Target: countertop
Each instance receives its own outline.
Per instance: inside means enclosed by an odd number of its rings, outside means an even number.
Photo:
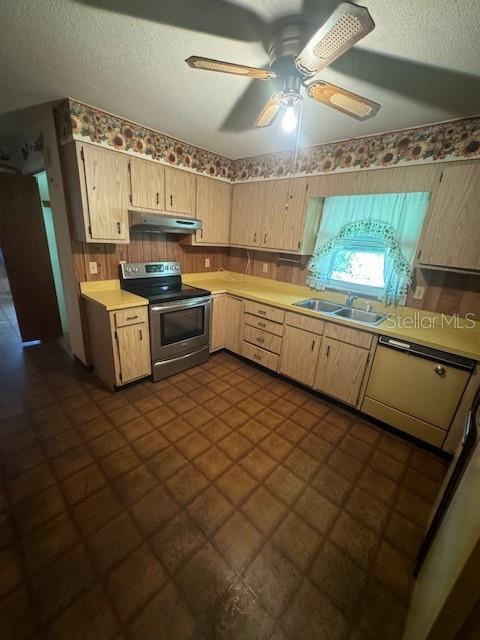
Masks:
[[[406,307],[387,307],[379,303],[373,303],[373,309],[387,315],[387,319],[377,326],[373,326],[338,317],[293,306],[295,302],[315,297],[345,304],[345,295],[316,291],[310,288],[232,272],[187,274],[181,277],[185,283],[194,286],[200,286],[209,290],[214,294],[227,293],[259,302],[270,304],[295,312],[376,334],[383,334],[480,361],[480,323],[464,319]],[[353,305],[363,309],[362,301],[357,299]]]
[[[338,317],[293,306],[295,302],[314,297],[341,303],[345,303],[345,295],[328,292],[319,292],[305,287],[233,272],[222,272],[185,274],[181,278],[185,284],[206,288],[215,295],[226,293],[258,302],[269,304],[288,310],[376,334],[383,334],[480,361],[480,322],[473,323],[468,320],[405,307],[386,307],[380,303],[373,303],[373,309],[388,316],[380,325],[374,326]],[[148,305],[148,300],[122,290],[117,279],[106,281],[84,282],[80,284],[82,297],[103,307],[108,311]],[[361,300],[357,300],[353,306],[364,307]]]
[[[81,297],[102,307],[107,311],[119,310],[134,307],[148,305],[148,300],[144,298],[128,292],[120,288],[119,279],[115,280],[80,282]]]

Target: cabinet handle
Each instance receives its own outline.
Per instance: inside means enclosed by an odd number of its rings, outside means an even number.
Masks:
[[[257,235],[256,231],[254,234],[254,243],[256,243]]]
[[[253,354],[253,357],[256,359],[261,361],[261,359],[262,359],[260,355],[256,354]]]
[[[315,340],[313,340],[312,343],[311,347],[311,351],[313,352],[315,345]]]
[[[327,346],[326,357],[328,358],[330,350],[330,345]]]
[[[265,341],[265,339],[260,337],[257,337],[256,340],[258,343],[264,343]]]
[[[119,222],[117,222],[117,228],[118,234],[121,234],[121,223]]]
[[[446,371],[445,367],[441,365],[436,365],[434,369],[435,373],[441,377],[445,375]]]
[[[159,202],[159,192],[156,192],[156,203],[158,206]]]
[[[266,327],[265,323],[261,322],[258,322],[258,326],[264,328]]]
[[[143,340],[143,332],[141,328],[139,331],[139,334],[140,340]]]
[[[200,236],[203,240],[203,227],[200,231]]]
[[[266,315],[266,311],[262,310],[258,309],[260,310],[257,310],[258,314],[264,316]]]
[[[267,240],[267,235],[265,232],[264,237],[264,244],[266,244]]]
[[[173,206],[173,196],[174,195],[170,194],[170,206]]]
[[[138,315],[134,315],[136,316],[130,316],[125,319],[128,321],[130,321],[138,318]]]

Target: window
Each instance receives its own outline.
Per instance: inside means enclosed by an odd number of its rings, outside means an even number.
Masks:
[[[411,193],[329,197],[325,199],[322,217],[315,250],[309,265],[307,284],[321,290],[327,288],[380,298],[388,302],[403,302],[411,279],[413,262],[422,226],[429,200],[429,193]]]

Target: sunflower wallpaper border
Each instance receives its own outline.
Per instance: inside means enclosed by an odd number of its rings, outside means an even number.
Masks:
[[[157,161],[163,164],[179,167],[228,181],[232,179],[230,159],[179,140],[157,131],[142,126],[120,117],[71,99],[66,99],[56,110],[57,125],[61,144],[65,144],[73,139],[86,141]]]
[[[82,140],[128,153],[226,181],[239,182],[280,178],[293,175],[297,177],[410,165],[480,158],[480,116],[466,118],[435,124],[312,146],[299,149],[293,173],[294,151],[281,152],[232,160],[69,98],[56,109],[60,140],[63,145],[73,139]]]

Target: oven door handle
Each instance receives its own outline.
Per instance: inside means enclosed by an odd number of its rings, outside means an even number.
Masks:
[[[185,300],[181,302],[166,303],[162,305],[156,305],[150,306],[150,311],[153,313],[158,313],[174,311],[197,306],[205,306],[209,305],[211,301],[211,297],[203,297],[201,298],[193,298]]]

